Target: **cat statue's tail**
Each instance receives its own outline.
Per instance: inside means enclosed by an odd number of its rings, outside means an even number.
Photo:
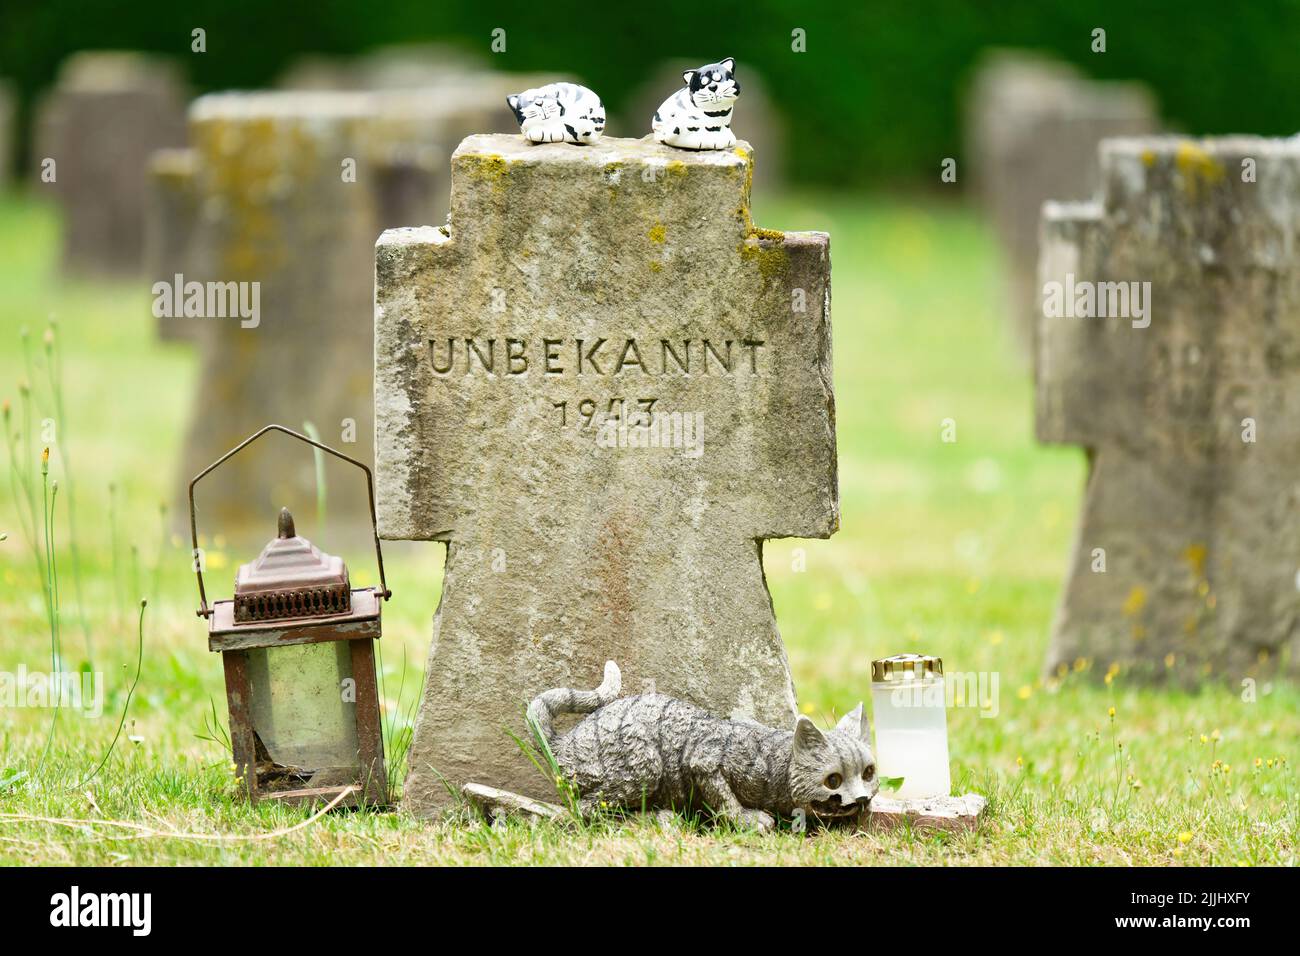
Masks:
[[[606,661],[604,677],[600,686],[594,690],[579,690],[567,688],[557,688],[545,691],[533,700],[527,710],[527,719],[529,726],[536,729],[549,746],[553,743],[554,735],[553,721],[556,714],[588,714],[615,700],[621,692],[621,673],[614,661]]]

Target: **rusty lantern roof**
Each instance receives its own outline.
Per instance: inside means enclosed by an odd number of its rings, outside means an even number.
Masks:
[[[351,591],[347,567],[340,557],[324,553],[305,538],[297,535],[292,514],[285,507],[279,514],[277,537],[268,543],[257,559],[240,567],[236,577],[234,600],[234,618],[237,623],[320,617],[351,613]]]

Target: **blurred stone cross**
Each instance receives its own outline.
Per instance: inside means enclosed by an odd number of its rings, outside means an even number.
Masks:
[[[1171,137],[1106,140],[1101,147],[1102,194],[1095,201],[1045,206],[1040,269],[1042,301],[1037,362],[1037,428],[1040,439],[1087,448],[1090,471],[1076,544],[1054,629],[1048,670],[1088,669],[1099,678],[1119,668],[1158,678],[1242,680],[1285,661],[1293,673],[1300,658],[1300,301],[1300,141],[1238,137],[1195,142]]]
[[[450,227],[398,229],[383,234],[376,251],[375,379],[377,494],[381,536],[447,542],[447,561],[405,791],[407,809],[428,816],[449,802],[447,784],[475,781],[546,799],[556,792],[509,735],[525,736],[524,707],[535,694],[554,686],[595,687],[609,658],[623,667],[625,694],[652,688],[696,702],[711,711],[788,727],[795,715],[794,689],[763,576],[762,542],[778,536],[828,537],[838,526],[827,235],[756,230],[749,217],[750,149],[689,153],[641,140],[605,138],[594,146],[529,145],[515,135],[468,137],[453,155]]]

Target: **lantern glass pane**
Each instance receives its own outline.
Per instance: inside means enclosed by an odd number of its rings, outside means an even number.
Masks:
[[[251,711],[254,729],[273,761],[280,765],[312,773],[329,768],[359,768],[355,697],[349,640],[249,650],[248,665],[251,694]]]

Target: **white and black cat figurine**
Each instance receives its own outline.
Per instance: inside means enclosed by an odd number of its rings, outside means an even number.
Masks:
[[[653,135],[657,141],[673,147],[695,150],[727,149],[735,145],[736,139],[731,129],[733,108],[740,91],[734,72],[734,58],[728,57],[715,64],[710,64],[682,73],[686,85],[667,99],[656,112],[652,120]]]
[[[567,142],[577,144],[591,144],[600,138],[605,128],[606,114],[600,98],[591,90],[578,84],[558,82],[507,96],[507,103],[515,114],[522,134],[533,143]]]

